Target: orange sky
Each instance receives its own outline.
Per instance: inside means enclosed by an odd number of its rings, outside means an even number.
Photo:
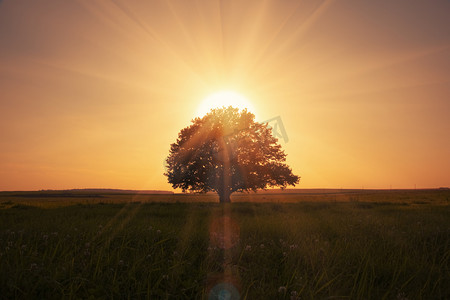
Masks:
[[[289,138],[288,143],[281,142],[294,173],[301,176],[300,188],[326,187],[333,188],[413,188],[450,186],[450,1],[312,1],[237,1],[22,1],[0,0],[0,190],[20,190],[82,188],[171,189],[164,176],[163,161],[180,130],[188,125],[206,96],[220,90],[233,90],[247,97],[255,108],[259,122],[280,115]]]

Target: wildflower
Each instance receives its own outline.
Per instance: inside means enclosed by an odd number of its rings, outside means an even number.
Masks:
[[[158,230],[156,231],[158,235],[159,234],[161,233],[161,230]]]
[[[397,299],[400,300],[408,300],[408,299],[405,294],[404,292],[401,292],[397,294]]]
[[[252,248],[251,245],[246,245],[245,250],[247,251],[251,251]]]
[[[165,280],[168,280],[169,278],[170,277],[166,274],[165,274],[161,277]]]
[[[286,287],[284,286],[280,286],[278,290],[278,293],[286,293]]]
[[[299,297],[298,296],[297,291],[292,291],[291,294],[290,299],[293,300],[297,300],[301,298]]]
[[[265,247],[264,243],[263,245],[262,243],[260,246],[261,249],[264,249]]]

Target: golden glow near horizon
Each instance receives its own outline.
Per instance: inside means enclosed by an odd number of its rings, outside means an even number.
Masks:
[[[301,176],[299,188],[416,188],[450,186],[450,138],[450,58],[450,1],[278,1],[274,0],[186,1],[20,1],[0,0],[0,190],[21,190],[77,188],[172,189],[164,176],[164,160],[179,131],[188,125],[201,109],[209,107],[208,96],[225,89],[238,93],[248,100],[231,97],[235,102],[253,106],[259,120],[280,119],[289,139],[280,141],[293,172]]]
[[[242,95],[236,92],[229,90],[223,90],[214,93],[206,97],[206,98],[199,106],[197,111],[196,116],[201,117],[208,113],[211,109],[232,106],[241,110],[245,109],[250,112],[256,115],[256,111],[254,107],[250,101]]]

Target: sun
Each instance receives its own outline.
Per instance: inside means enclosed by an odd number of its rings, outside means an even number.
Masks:
[[[224,91],[219,91],[212,94],[206,97],[199,106],[196,114],[198,117],[202,117],[208,113],[211,109],[232,106],[241,110],[246,109],[255,115],[255,111],[254,107],[248,99],[242,95],[236,92],[228,90],[222,90]]]

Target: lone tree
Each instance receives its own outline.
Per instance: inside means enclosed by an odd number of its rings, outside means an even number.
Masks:
[[[193,119],[191,125],[181,130],[175,143],[171,144],[170,153],[166,160],[167,166],[165,175],[174,188],[181,188],[183,192],[190,191],[203,193],[211,191],[218,193],[221,202],[230,202],[230,194],[237,191],[255,191],[269,187],[294,185],[299,182],[299,177],[293,174],[291,168],[285,164],[286,155],[272,133],[267,123],[263,124],[255,122],[253,113],[231,107],[225,108],[213,109],[203,117]]]

